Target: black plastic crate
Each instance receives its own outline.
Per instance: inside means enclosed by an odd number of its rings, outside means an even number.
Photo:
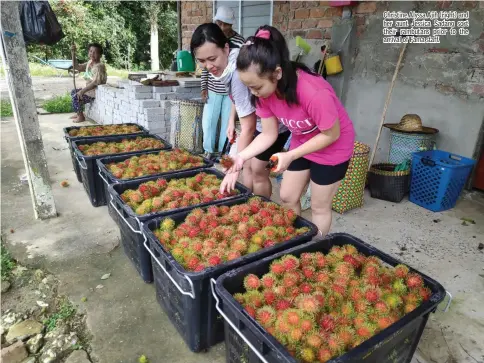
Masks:
[[[376,256],[389,265],[394,266],[403,263],[353,236],[343,233],[330,234],[325,240],[310,242],[271,256],[225,273],[216,280],[212,279],[212,292],[217,302],[217,309],[223,313],[225,325],[226,363],[281,363],[297,363],[296,359],[289,354],[285,347],[271,335],[254,319],[248,315],[242,306],[231,296],[238,292],[244,292],[243,280],[246,275],[251,273],[260,276],[268,272],[271,262],[287,254],[291,254],[298,257],[305,252],[316,252],[320,251],[326,254],[334,246],[341,246],[347,244],[355,246],[359,252],[367,256]],[[387,328],[381,331],[355,348],[341,356],[331,360],[327,363],[388,363],[393,362],[410,363],[418,344],[430,313],[436,311],[438,305],[446,296],[446,290],[436,281],[405,264],[409,267],[411,271],[420,274],[424,280],[425,285],[431,289],[432,295],[430,299],[408,314]]]
[[[94,207],[105,205],[107,201],[105,197],[106,193],[104,183],[99,174],[98,166],[96,160],[110,155],[109,154],[92,156],[86,156],[81,153],[78,147],[79,145],[90,144],[102,141],[107,142],[120,141],[124,139],[135,139],[139,137],[144,138],[156,138],[163,142],[165,146],[164,148],[153,149],[149,151],[158,151],[171,149],[171,145],[166,141],[157,135],[145,134],[133,136],[117,136],[92,139],[82,139],[72,142],[72,147],[75,154],[76,160],[79,163],[82,182],[91,202]],[[132,156],[140,152],[127,152],[125,153],[119,153],[114,155],[121,155]]]
[[[142,181],[136,181],[124,182],[117,184],[110,184],[108,188],[108,209],[111,216],[120,228],[122,234],[126,236],[133,249],[139,251],[140,258],[136,263],[142,263],[142,266],[136,266],[137,270],[147,271],[152,269],[151,259],[149,253],[143,246],[144,237],[141,234],[141,224],[150,219],[167,216],[191,210],[195,208],[204,207],[212,205],[221,205],[230,200],[238,199],[251,194],[249,190],[241,184],[237,182],[236,187],[240,192],[240,194],[214,201],[186,207],[141,215],[137,215],[128,205],[122,201],[120,195],[128,189],[137,189],[140,184],[153,180],[159,179],[161,177],[151,177]],[[207,174],[216,175],[219,179],[223,179],[224,174],[218,170],[210,168],[211,169],[203,169],[174,173],[162,177],[168,181],[175,179],[192,177],[202,172]]]
[[[78,182],[82,182],[82,178],[79,165],[75,156],[74,151],[72,147],[72,141],[76,140],[87,139],[95,139],[113,136],[128,136],[133,135],[138,136],[141,134],[147,134],[150,132],[142,126],[134,123],[126,123],[123,125],[135,125],[139,127],[141,131],[139,133],[123,134],[114,135],[96,136],[70,136],[69,131],[74,129],[78,129],[82,127],[93,127],[102,126],[104,125],[82,126],[77,126],[67,127],[63,129],[64,133],[64,137],[67,141],[70,153],[74,171],[75,171]]]
[[[138,136],[142,134],[149,134],[149,131],[141,125],[134,123],[125,123],[117,125],[122,125],[135,126],[139,127],[140,131],[135,133],[121,134],[104,135],[98,136],[70,136],[69,131],[76,129],[84,128],[89,127],[101,127],[107,125],[97,125],[79,126],[75,126],[67,127],[63,129],[65,138],[68,144],[75,140],[86,139],[96,139],[108,137],[129,136]],[[111,126],[113,125],[108,125]]]
[[[190,350],[197,352],[203,351],[224,340],[224,321],[216,311],[210,288],[210,279],[215,278],[228,271],[243,265],[295,246],[312,239],[317,233],[317,227],[306,219],[298,217],[294,224],[296,228],[309,227],[310,231],[297,237],[276,245],[205,270],[198,273],[185,270],[161,245],[152,231],[157,229],[164,218],[158,218],[150,220],[143,224],[143,232],[150,244],[147,248],[152,256],[152,261],[157,300],[179,332],[185,341]],[[177,225],[183,222],[190,211],[187,211],[169,216]],[[252,196],[248,196],[219,204],[229,206],[245,203]],[[270,199],[261,198],[266,202]]]
[[[120,228],[121,243],[125,254],[128,258],[139,274],[144,282],[149,283],[153,283],[153,273],[151,261],[151,257],[142,243],[137,243],[132,239],[130,235],[126,234],[124,230]]]
[[[100,158],[97,162],[101,175],[105,178],[107,184],[122,183],[134,181],[145,181],[154,177],[162,177],[176,173],[184,172],[203,169],[210,168],[214,166],[214,162],[201,156],[197,155],[203,159],[204,165],[181,170],[162,172],[157,174],[147,175],[135,178],[129,179],[121,179],[117,178],[110,172],[106,166],[108,164],[121,162],[130,158],[134,156],[139,156],[143,154],[159,154],[160,151],[153,152],[149,151],[147,152],[139,152],[133,153],[129,155],[116,155],[105,157]],[[171,151],[171,149],[167,149],[166,151]]]

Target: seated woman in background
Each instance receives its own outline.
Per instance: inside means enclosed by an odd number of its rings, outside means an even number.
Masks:
[[[100,61],[103,53],[103,49],[101,45],[97,43],[93,43],[88,46],[89,51],[88,52],[89,62],[78,65],[76,59],[73,67],[74,69],[84,73],[83,77],[86,82],[85,88],[79,88],[71,91],[72,102],[73,108],[77,115],[73,116],[74,122],[85,122],[84,109],[84,104],[92,102],[95,97],[95,90],[98,85],[107,83],[107,74],[105,65]],[[74,53],[76,49],[74,44],[72,47],[72,52]]]

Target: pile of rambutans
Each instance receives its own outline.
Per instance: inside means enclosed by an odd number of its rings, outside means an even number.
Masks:
[[[296,213],[275,203],[263,201],[260,197],[252,197],[245,203],[228,206],[211,206],[205,209],[197,208],[189,213],[183,222],[177,226],[174,220],[166,217],[154,233],[164,248],[170,252],[177,262],[189,271],[201,272],[208,267],[216,266],[221,264],[278,244],[309,231],[308,227],[295,228],[294,223],[297,217]]]
[[[384,264],[378,257],[361,255],[353,245],[333,246],[327,255],[321,252],[303,253],[298,258],[292,255],[287,255],[272,262],[268,273],[262,276],[250,274],[244,278],[245,293],[234,293],[234,298],[244,307],[245,311],[286,348],[292,356],[303,362],[324,362],[342,355],[389,326],[430,298],[431,292],[424,284],[423,278],[419,274],[411,272],[407,266],[401,264],[394,267]]]

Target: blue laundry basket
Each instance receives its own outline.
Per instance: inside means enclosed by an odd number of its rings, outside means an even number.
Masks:
[[[450,209],[454,207],[472,169],[476,162],[475,160],[464,157],[439,150],[428,151],[413,153],[411,175],[411,182],[409,200],[418,205],[431,211],[438,212]]]

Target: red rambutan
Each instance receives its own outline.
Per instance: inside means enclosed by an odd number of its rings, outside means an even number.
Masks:
[[[344,352],[345,344],[340,338],[337,334],[331,334],[327,341],[328,348],[329,348],[332,353],[336,355],[339,355]]]
[[[406,266],[402,264],[398,264],[400,265],[395,266],[394,271],[395,276],[398,278],[402,279],[406,278],[409,272],[409,268]]]
[[[277,278],[274,274],[268,273],[269,274],[265,274],[261,279],[262,286],[269,289],[275,286],[276,282],[277,282]]]
[[[424,284],[423,279],[419,274],[415,273],[409,273],[406,279],[406,283],[409,289],[410,288],[411,289],[423,286]]]
[[[275,310],[271,307],[267,306],[263,306],[263,307],[257,310],[256,313],[256,320],[264,327],[272,325],[275,322],[276,316]]]
[[[244,279],[244,286],[248,291],[251,290],[258,290],[261,285],[260,279],[254,274],[248,274]]]
[[[300,295],[296,297],[295,301],[295,305],[301,310],[307,313],[314,314],[318,312],[320,308],[320,306],[319,302],[314,296],[305,294],[306,295]]]

